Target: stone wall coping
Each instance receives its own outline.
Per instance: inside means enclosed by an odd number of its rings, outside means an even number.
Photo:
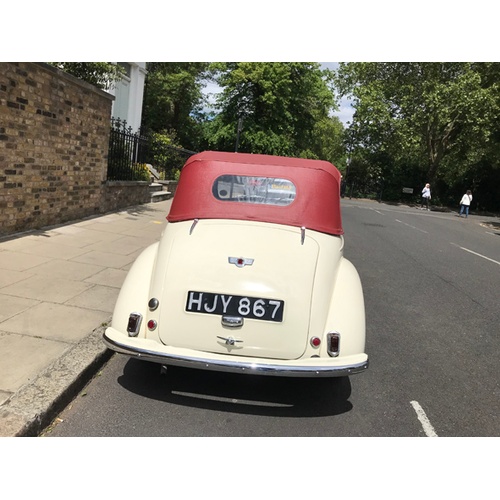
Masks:
[[[89,83],[77,78],[70,74],[60,69],[46,63],[42,62],[35,62],[34,64],[42,67],[46,70],[58,75],[60,78],[65,79],[75,84],[85,88],[102,96],[112,101],[115,101],[115,96]]]

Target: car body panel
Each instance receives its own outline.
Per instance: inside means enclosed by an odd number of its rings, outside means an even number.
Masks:
[[[300,357],[306,348],[310,306],[319,249],[313,238],[307,238],[305,244],[301,244],[300,233],[296,228],[244,221],[206,220],[199,223],[190,235],[186,223],[169,224],[166,237],[173,242],[163,254],[161,246],[158,258],[168,263],[162,283],[157,280],[150,296],[160,297],[160,304],[165,304],[158,319],[160,339],[164,344],[225,354],[291,359]],[[245,314],[250,312],[249,302],[242,298],[240,309],[244,324],[239,328],[230,328],[223,326],[220,316],[210,315],[204,312],[214,307],[213,302],[193,304],[193,312],[186,312],[187,299],[199,299],[199,295],[188,297],[188,291],[208,292],[225,297],[226,301],[235,296],[285,301],[282,322],[246,318]],[[239,267],[229,262],[230,257],[252,258],[253,264]],[[236,345],[228,345],[220,337],[229,336],[238,337]],[[294,324],[296,328],[290,329],[289,324]]]

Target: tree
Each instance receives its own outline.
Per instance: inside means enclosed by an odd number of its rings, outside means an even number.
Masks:
[[[125,73],[124,69],[119,65],[114,63],[100,62],[52,62],[47,64],[49,64],[93,85],[103,90],[107,90],[112,86],[114,82],[119,81]]]
[[[186,62],[155,62],[147,64],[147,74],[145,86],[143,110],[143,128],[154,132],[175,135],[183,147],[194,150],[199,149],[202,138],[203,107],[204,99],[202,91],[205,81],[208,76],[208,63]]]
[[[494,77],[499,71],[491,66],[482,67],[484,79],[475,63],[340,63],[336,81],[341,95],[352,95],[356,112],[355,129],[358,143],[374,151],[388,151],[395,159],[419,157],[426,166],[426,177],[431,183],[435,180],[444,159],[456,149],[467,150],[469,154],[490,141],[492,134],[492,125],[498,117],[499,103],[498,80]]]
[[[335,121],[328,116],[335,106],[333,91],[329,86],[330,80],[330,72],[321,70],[319,64],[303,62],[295,63],[241,62],[243,63],[214,63],[210,68],[217,73],[216,79],[222,90],[217,102],[218,113],[208,126],[208,136],[209,146],[216,149],[231,151],[235,149],[238,132],[238,122],[242,125],[238,143],[238,151],[315,158],[328,154],[338,154],[342,138],[334,135],[340,132]],[[319,137],[326,140],[329,145],[320,144]]]

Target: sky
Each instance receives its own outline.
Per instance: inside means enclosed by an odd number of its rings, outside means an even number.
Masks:
[[[340,100],[338,111],[334,112],[333,115],[338,117],[342,123],[347,126],[349,121],[351,123],[354,110],[351,105],[351,101],[345,97]],[[320,62],[322,68],[334,70],[338,68],[338,62]]]

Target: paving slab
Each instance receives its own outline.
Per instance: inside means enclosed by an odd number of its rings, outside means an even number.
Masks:
[[[126,265],[131,263],[134,259],[133,257],[126,255],[121,255],[118,253],[91,251],[73,259],[74,262],[79,262],[85,264],[90,264],[98,266],[102,268],[114,268],[119,269]]]
[[[39,238],[33,235],[27,236],[18,236],[11,239],[6,239],[1,241],[0,248],[0,252],[5,251],[16,251],[20,248],[22,249],[26,249],[32,246],[36,245]]]
[[[133,236],[126,236],[112,241],[100,242],[86,247],[86,251],[93,251],[105,253],[111,253],[126,256],[136,252],[141,251],[148,245],[158,240],[157,238],[149,237],[146,239]]]
[[[92,287],[92,283],[87,283],[80,281],[70,280],[54,277],[50,279],[42,275],[35,275],[26,279],[0,289],[0,293],[18,297],[42,300],[50,302],[60,303],[62,304]]]
[[[0,292],[0,302],[2,307],[0,309],[0,331],[1,329],[1,323],[6,320],[18,314],[28,310],[30,308],[41,302],[37,300],[33,300],[25,298],[12,296],[7,295]]]
[[[106,268],[98,273],[84,280],[86,282],[106,286],[118,288],[121,288],[127,274],[127,270],[120,269]]]
[[[99,220],[93,224],[85,227],[89,230],[93,230],[99,232],[105,232],[115,234],[121,234],[125,231],[129,231],[133,227],[130,221],[126,221],[119,219],[121,220],[113,220],[103,221]]]
[[[39,373],[54,361],[54,359],[62,355],[72,345],[67,343],[46,339],[37,338],[25,335],[0,332],[0,346],[2,354],[2,362],[0,365],[0,390],[9,393],[13,393],[19,389],[24,385],[35,379]]]
[[[87,252],[88,250],[74,246],[66,245],[58,241],[54,238],[49,238],[45,240],[36,242],[25,248],[19,247],[19,252],[31,255],[36,255],[44,257],[67,260]]]
[[[32,275],[24,272],[5,269],[0,269],[0,291],[4,287],[23,280],[31,276]]]
[[[59,278],[73,280],[84,280],[102,271],[106,267],[81,262],[77,262],[73,260],[68,261],[59,259],[55,259],[43,263],[34,267],[30,268],[30,273],[43,275],[52,278]]]
[[[100,243],[104,241],[113,241],[123,236],[116,233],[107,233],[100,231],[96,231],[81,229],[79,233],[75,234],[62,234],[54,233],[49,237],[56,238],[52,241],[69,246],[83,248],[96,243]]]
[[[8,250],[0,252],[0,269],[5,270],[24,271],[32,268],[44,263],[50,262],[50,257],[36,256],[31,255],[17,251]]]
[[[90,310],[77,307],[58,304],[50,302],[42,302],[29,309],[22,314],[17,315],[1,323],[0,328],[4,331],[71,343],[79,342],[86,334],[97,326],[106,321],[109,317],[109,313],[101,311]]]
[[[119,293],[119,288],[95,285],[74,297],[66,302],[66,305],[75,306],[81,308],[112,313]]]

